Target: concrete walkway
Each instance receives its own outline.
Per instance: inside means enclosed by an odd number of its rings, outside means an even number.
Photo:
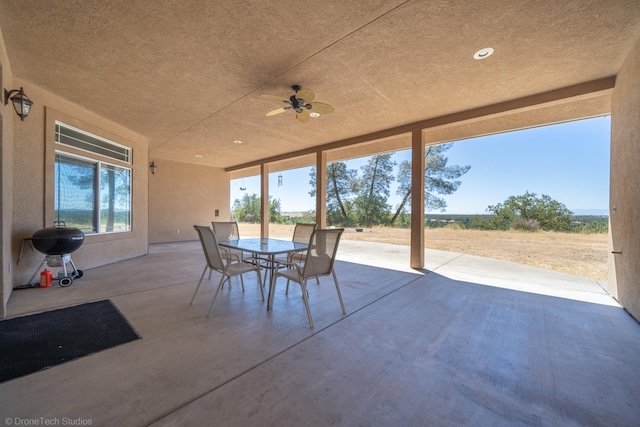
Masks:
[[[422,273],[434,272],[455,280],[474,282],[473,283],[578,300],[620,307],[617,301],[606,292],[607,284],[591,279],[500,260],[453,252],[425,249],[425,268]],[[338,259],[361,264],[407,272],[418,272],[409,267],[410,251],[409,246],[346,240],[341,240]]]

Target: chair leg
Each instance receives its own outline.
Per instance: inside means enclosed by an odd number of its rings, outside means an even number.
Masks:
[[[190,304],[192,304],[195,298],[197,292],[201,284],[205,274],[208,268],[210,270],[210,274],[209,277],[211,277],[211,270],[208,265],[206,265],[201,276],[197,286],[191,299]]]
[[[245,291],[244,286],[243,278],[241,274],[240,277],[242,288],[243,293]]]
[[[225,280],[225,275],[223,274],[218,285],[212,302],[208,313],[206,317],[210,317],[213,307],[223,283]]]
[[[287,283],[286,288],[285,295],[288,295],[289,285],[290,280],[288,279],[287,278]]]
[[[335,270],[332,270],[332,273],[334,281],[338,295],[340,302],[343,314],[346,314],[346,310],[344,305],[340,289],[338,283],[337,276],[336,278]]]
[[[264,293],[262,279],[261,281],[260,269],[257,269],[256,271],[258,282],[259,288],[261,292],[262,297],[262,301],[264,301]]]
[[[264,270],[264,278],[262,280],[263,286],[266,285],[267,279],[267,267],[265,267]]]
[[[302,290],[303,295],[303,299],[307,313],[308,318],[310,326],[311,330],[312,328],[313,330],[314,326],[310,309],[308,295],[306,291],[306,279],[302,279],[302,283],[300,283]]]

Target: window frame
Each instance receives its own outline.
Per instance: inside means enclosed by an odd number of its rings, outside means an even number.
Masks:
[[[123,235],[123,233],[132,233],[136,234],[134,220],[135,216],[134,205],[136,186],[134,182],[134,145],[114,142],[122,138],[107,132],[109,136],[100,136],[102,130],[91,125],[66,116],[55,110],[46,107],[47,115],[46,125],[47,141],[46,147],[47,155],[50,160],[45,167],[47,176],[45,183],[46,204],[45,211],[45,226],[58,219],[58,213],[56,209],[56,179],[57,155],[65,156],[96,165],[93,187],[94,195],[92,218],[94,231],[84,233],[95,238],[101,236],[110,240],[109,236]],[[109,231],[101,231],[101,206],[100,181],[104,166],[117,171],[123,169],[128,172],[128,216],[125,220],[126,229],[121,229]],[[101,150],[94,152],[63,143],[58,142],[58,125],[67,127],[75,131],[124,149],[128,154],[128,161],[110,157]],[[90,130],[82,130],[86,127]]]

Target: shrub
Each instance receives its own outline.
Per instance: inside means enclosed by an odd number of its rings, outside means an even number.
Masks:
[[[526,192],[523,196],[512,196],[508,198],[502,203],[488,207],[487,211],[493,214],[492,221],[496,226],[497,229],[503,229],[514,228],[514,223],[518,228],[529,227],[533,227],[533,223],[527,223],[527,221],[532,220],[536,221],[537,227],[547,231],[569,231],[572,212],[563,204],[546,195],[538,197],[533,193]]]
[[[538,221],[534,219],[528,219],[520,218],[513,221],[510,225],[510,229],[515,230],[534,232],[540,230],[540,225]]]

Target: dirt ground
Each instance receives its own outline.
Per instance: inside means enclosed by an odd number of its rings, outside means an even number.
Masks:
[[[533,233],[510,231],[486,231],[442,228],[436,229],[425,228],[425,248],[462,253],[504,260],[575,275],[601,281],[607,281],[607,234],[584,234],[549,232],[540,231]],[[346,228],[343,239],[410,245],[410,230],[385,227],[374,227],[358,232],[353,228]],[[294,225],[271,224],[269,234],[273,237],[290,238],[293,232]],[[259,225],[241,223],[240,228],[240,235],[244,237],[259,236]]]

